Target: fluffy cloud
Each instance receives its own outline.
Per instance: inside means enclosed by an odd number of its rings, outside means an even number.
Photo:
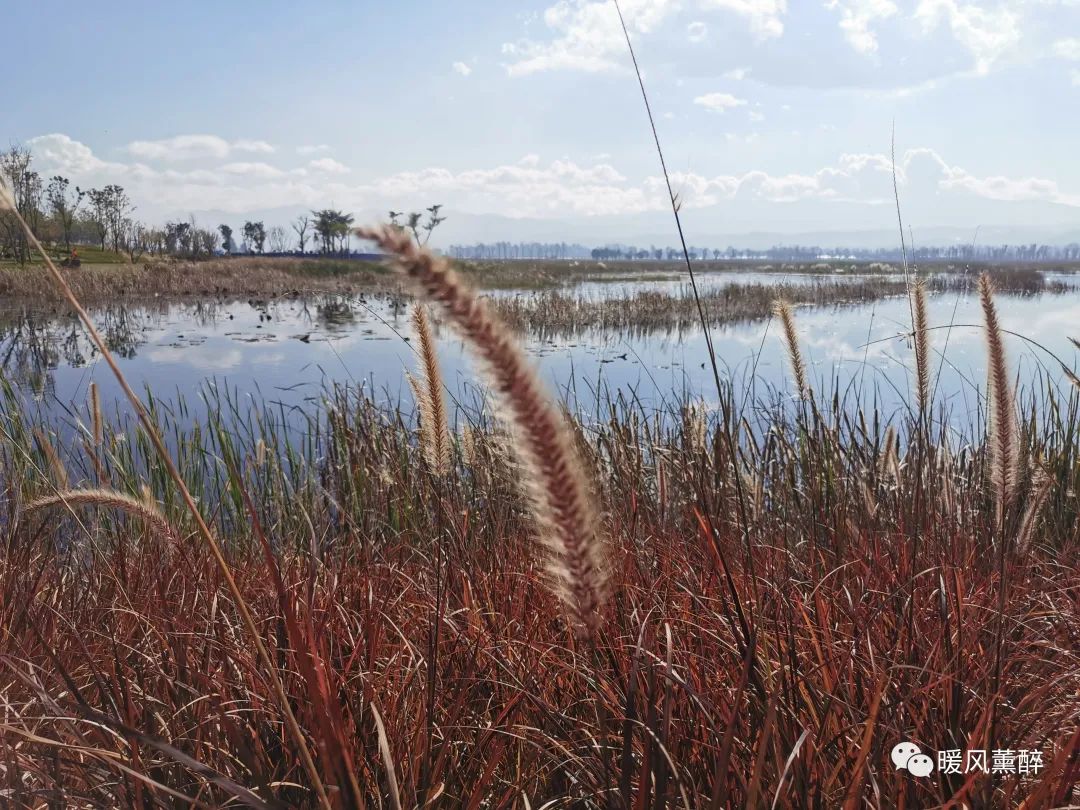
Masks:
[[[730,94],[717,92],[700,95],[694,99],[694,104],[701,106],[710,111],[722,113],[726,110],[746,105],[746,100],[738,98]]]
[[[707,9],[720,9],[735,13],[747,20],[753,33],[761,39],[779,37],[785,32],[782,18],[787,12],[787,0],[702,0],[701,5]]]
[[[996,60],[1016,46],[1020,39],[1019,14],[1003,4],[991,10],[974,3],[967,3],[956,0],[920,0],[913,16],[922,24],[924,32],[931,32],[944,21],[959,44],[969,51],[975,61],[975,71],[985,75]]]
[[[1080,61],[1080,38],[1067,38],[1055,42],[1052,49],[1055,55],[1063,59],[1074,61]]]
[[[468,77],[472,72],[472,68],[467,64],[460,61],[455,61],[452,66],[453,71],[463,77]]]
[[[706,38],[708,31],[707,25],[699,20],[691,23],[687,26],[687,36],[690,42],[701,42]]]
[[[282,177],[285,173],[283,170],[263,162],[234,162],[222,166],[221,171],[234,175],[263,179],[276,178]]]
[[[274,147],[265,141],[251,140],[239,140],[230,142],[223,138],[213,135],[181,135],[170,138],[150,141],[135,141],[128,145],[127,150],[133,156],[147,160],[176,161],[203,159],[223,159],[236,152],[269,154],[274,152]]]
[[[329,157],[312,160],[307,167],[315,171],[330,174],[343,174],[351,172],[349,167]]]
[[[96,171],[105,167],[106,163],[95,156],[90,148],[64,134],[55,133],[36,137],[27,142],[34,155],[35,159],[55,167],[59,171],[69,173],[78,174]]]
[[[606,0],[595,2],[588,0],[560,0],[543,12],[543,21],[555,37],[545,42],[526,39],[502,45],[503,54],[511,60],[505,67],[510,75],[517,76],[557,69],[572,69],[592,72],[616,70],[625,54],[626,47],[616,8]],[[677,0],[624,0],[622,8],[628,29],[634,33],[644,34],[654,29],[677,8]]]
[[[878,42],[876,34],[871,27],[875,21],[887,18],[897,13],[898,8],[892,0],[826,0],[825,7],[831,10],[840,10],[840,27],[850,45],[857,51],[864,54],[872,54],[878,50]]]
[[[145,163],[110,163],[97,158],[87,146],[64,135],[52,133],[29,141],[41,172],[62,171],[82,186],[116,182],[124,185],[147,218],[161,219],[195,210],[217,209],[236,214],[287,206],[319,207],[332,199],[342,207],[358,212],[424,206],[436,198],[452,210],[558,220],[573,216],[616,215],[663,211],[669,204],[661,177],[629,178],[603,159],[581,164],[567,159],[545,162],[533,153],[512,164],[458,171],[436,167],[396,173],[360,182],[346,183],[324,158],[310,162],[307,170],[282,168],[263,162],[229,162],[212,169],[181,170],[149,166]],[[850,153],[815,171],[778,174],[757,170],[731,175],[672,174],[673,185],[687,209],[746,202],[785,204],[808,200],[854,203],[871,206],[892,204],[892,165],[887,155],[874,153]],[[948,195],[967,195],[989,201],[1035,201],[1080,208],[1080,193],[1064,190],[1052,179],[998,175],[979,176],[949,163],[930,148],[908,150],[897,162],[897,181],[914,201],[957,199]]]

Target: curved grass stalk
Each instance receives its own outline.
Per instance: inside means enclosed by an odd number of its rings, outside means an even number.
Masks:
[[[514,434],[513,446],[523,465],[522,483],[531,500],[542,542],[550,550],[549,568],[554,576],[555,590],[564,601],[577,628],[592,636],[599,629],[601,608],[606,596],[606,567],[604,549],[597,532],[597,518],[593,501],[575,445],[575,440],[559,410],[552,404],[535,372],[514,337],[483,300],[462,282],[446,261],[415,245],[408,234],[390,225],[357,229],[359,237],[372,240],[395,258],[397,265],[429,300],[436,302],[481,358],[507,411]]]

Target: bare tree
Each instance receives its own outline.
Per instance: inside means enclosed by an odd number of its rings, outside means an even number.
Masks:
[[[284,227],[280,226],[273,226],[268,230],[267,236],[271,253],[288,253],[291,247],[290,240],[288,233]]]
[[[45,196],[53,215],[61,227],[66,250],[71,251],[71,234],[75,218],[86,193],[76,186],[73,195],[70,191],[70,181],[66,178],[58,175],[52,177],[46,189]]]
[[[31,169],[32,155],[29,150],[18,145],[10,147],[7,151],[0,153],[0,180],[7,185],[11,193],[16,210],[28,224],[33,232],[37,235],[40,222],[41,210],[42,184],[40,175]],[[21,264],[25,264],[29,257],[29,251],[26,238],[16,219],[9,214],[4,216],[3,223],[5,243]]]
[[[305,251],[305,247],[307,239],[307,235],[311,224],[310,220],[305,214],[296,219],[292,225],[292,229],[297,233],[299,246],[299,251],[302,255]]]

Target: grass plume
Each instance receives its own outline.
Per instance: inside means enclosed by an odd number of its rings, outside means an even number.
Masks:
[[[930,378],[930,366],[929,325],[927,295],[927,285],[925,279],[918,279],[911,284],[910,294],[912,306],[916,365],[916,393],[918,412],[921,422],[925,425],[930,406],[931,391]]]
[[[800,398],[805,399],[809,398],[810,390],[808,385],[806,369],[800,348],[793,313],[791,306],[786,300],[778,299],[773,303],[773,313],[780,320],[783,332],[784,339]]]
[[[1020,454],[1018,428],[1013,402],[1013,395],[1007,364],[1002,330],[995,305],[993,283],[985,272],[979,277],[978,288],[984,319],[988,361],[989,432],[988,436],[990,477],[997,505],[999,527],[1003,521],[1005,512],[1014,499],[1017,486]]]
[[[152,526],[163,536],[170,540],[176,540],[178,535],[157,506],[148,498],[136,498],[118,491],[101,488],[86,488],[82,489],[62,491],[54,495],[41,497],[27,503],[23,506],[24,513],[31,513],[59,506],[68,507],[97,506],[109,508],[139,517]]]
[[[575,448],[575,441],[560,411],[554,406],[513,335],[490,310],[485,301],[468,288],[444,260],[415,245],[405,232],[390,226],[358,229],[358,236],[374,241],[393,258],[426,299],[436,302],[485,363],[496,390],[508,412],[515,437],[514,446],[522,462],[523,481],[533,503],[534,515],[541,529],[541,538],[552,553],[550,565],[559,591],[579,627],[591,634],[599,630],[601,606],[605,600],[606,565],[593,498]]]
[[[418,304],[413,307],[412,321],[422,367],[422,380],[417,383],[410,382],[413,387],[421,417],[421,437],[427,461],[432,470],[440,475],[445,475],[450,466],[451,447],[442,376],[436,354],[431,327],[423,304]]]

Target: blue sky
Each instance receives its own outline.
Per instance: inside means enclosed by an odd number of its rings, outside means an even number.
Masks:
[[[40,0],[9,10],[5,50],[18,78],[0,87],[8,141],[31,144],[42,172],[62,172],[83,185],[117,181],[128,189],[147,221],[188,214],[239,221],[249,214],[283,222],[303,209],[334,204],[369,219],[385,211],[442,202],[449,216],[443,239],[664,236],[670,229],[655,153],[612,3],[581,0],[531,2],[375,3],[189,2],[181,6],[127,2],[85,4]],[[762,231],[784,235],[893,228],[889,143],[893,120],[905,217],[915,229],[1008,225],[1020,235],[1080,226],[1080,164],[1075,153],[1080,124],[1080,0],[623,0],[687,221],[710,239]]]

